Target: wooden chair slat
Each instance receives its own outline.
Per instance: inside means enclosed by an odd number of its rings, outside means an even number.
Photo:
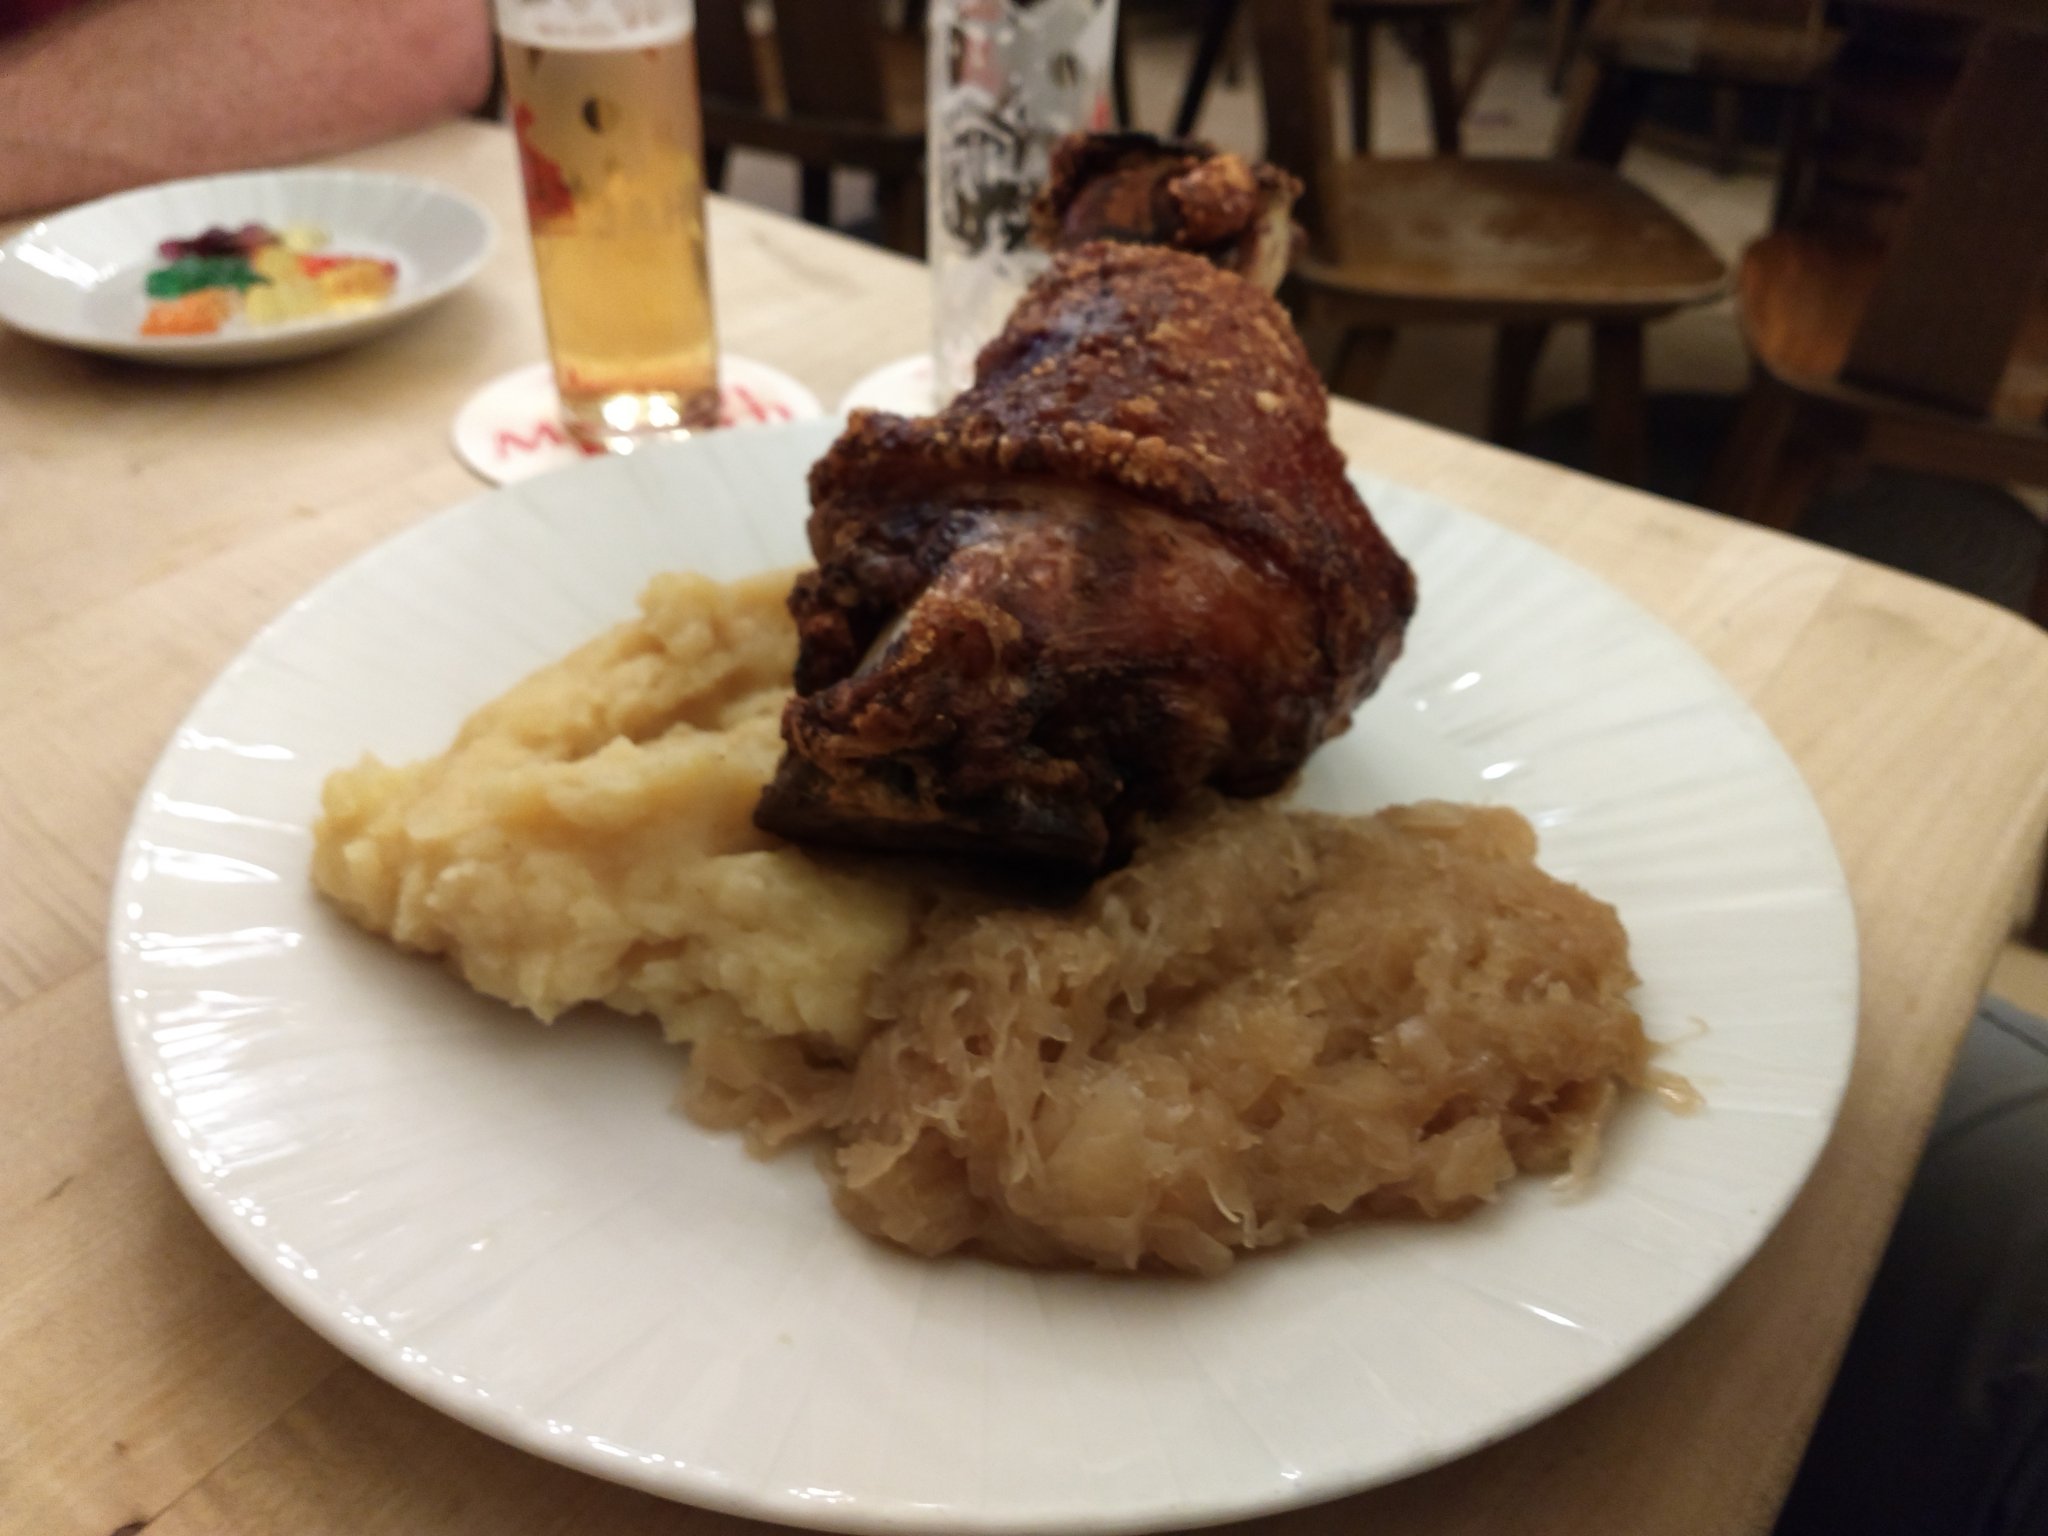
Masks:
[[[878,0],[775,0],[775,34],[789,108],[793,114],[872,123],[887,121],[887,104],[881,61],[885,25]]]
[[[753,41],[746,23],[744,0],[700,0],[696,7],[696,42],[701,89],[706,101],[734,107],[758,107],[764,99],[756,70]]]

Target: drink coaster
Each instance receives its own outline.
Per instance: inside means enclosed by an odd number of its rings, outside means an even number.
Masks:
[[[560,420],[559,402],[550,365],[542,361],[507,373],[479,388],[458,411],[452,427],[452,447],[466,466],[487,482],[502,486],[602,452],[575,444]],[[811,419],[822,413],[818,399],[793,377],[764,363],[730,353],[720,355],[721,428]]]

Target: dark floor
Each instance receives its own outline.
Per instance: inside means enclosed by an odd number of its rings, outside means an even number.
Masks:
[[[1940,1116],[1775,1536],[2038,1536],[2048,1531],[2048,1180],[2048,1022],[1996,1000],[1988,1000],[1964,1046]]]

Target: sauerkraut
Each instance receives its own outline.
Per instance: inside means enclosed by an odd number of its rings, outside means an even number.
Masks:
[[[1425,803],[1355,819],[1213,800],[1148,833],[1134,861],[1068,908],[982,902],[942,909],[880,982],[872,1006],[891,1022],[844,1066],[788,1040],[700,1042],[689,1070],[684,1102],[706,1124],[743,1127],[760,1150],[820,1130],[833,1142],[824,1164],[840,1211],[862,1229],[925,1255],[968,1249],[1027,1264],[1218,1271],[1240,1251],[1286,1243],[1337,1219],[1366,1215],[1454,1216],[1487,1199],[1520,1170],[1586,1170],[1620,1088],[1645,1081],[1649,1045],[1633,1008],[1626,936],[1612,908],[1541,871],[1530,825],[1512,810]]]

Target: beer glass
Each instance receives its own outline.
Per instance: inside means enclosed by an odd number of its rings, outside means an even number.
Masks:
[[[1031,278],[1044,268],[1048,258],[1029,243],[1030,202],[1048,174],[1052,145],[1066,132],[1110,126],[1108,87],[1116,28],[1117,0],[939,0],[931,7],[929,47],[929,246],[934,277],[935,404],[942,406],[971,381],[976,353],[1001,327]]]
[[[705,246],[703,157],[692,0],[496,0],[507,97],[517,143],[552,364],[569,433],[587,447],[623,453],[652,438],[674,437],[715,424],[718,415],[717,354]]]

